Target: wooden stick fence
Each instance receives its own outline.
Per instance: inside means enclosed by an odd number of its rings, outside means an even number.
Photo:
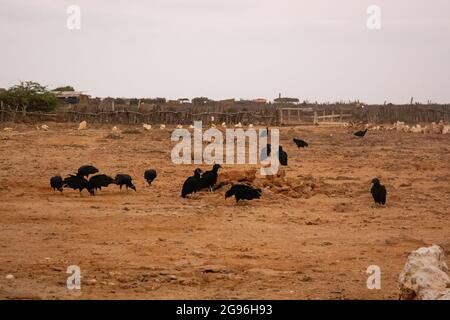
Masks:
[[[211,109],[195,110],[200,112],[161,110],[162,109],[137,111],[124,108],[120,110],[99,110],[95,112],[69,109],[60,109],[53,113],[33,112],[23,112],[0,103],[0,122],[12,122],[16,121],[35,122],[49,121],[66,122],[80,122],[84,120],[90,123],[110,123],[139,125],[143,123],[154,124],[191,124],[195,121],[201,121],[206,124],[215,123],[237,124],[238,123],[270,126],[277,125],[318,124],[336,124],[348,121],[358,121],[374,123],[392,123],[398,121],[415,124],[416,123],[437,122],[442,121],[450,123],[450,105],[413,105],[391,106],[387,105],[377,106],[355,107],[343,109],[337,109],[329,108],[320,110],[320,107],[312,108],[267,108],[259,110],[249,111],[224,112],[224,108]]]
[[[55,113],[27,112],[25,114],[13,110],[9,110],[2,108],[0,111],[0,121],[4,122],[18,120],[22,120],[35,121],[81,122],[85,120],[90,123],[110,123],[133,124],[140,124],[144,123],[153,124],[157,124],[161,123],[168,124],[191,124],[195,121],[201,121],[208,124],[213,122],[218,123],[234,124],[240,122],[244,124],[258,124],[271,125],[275,124],[277,120],[276,113],[270,114],[255,113],[246,111],[222,113],[223,112],[210,112],[192,113],[180,111],[154,111],[146,113],[128,110],[90,112],[85,112],[70,110],[62,110]]]

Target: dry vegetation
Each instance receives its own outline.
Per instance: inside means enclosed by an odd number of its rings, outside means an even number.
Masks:
[[[397,278],[410,251],[432,243],[440,244],[450,255],[449,225],[450,189],[449,135],[414,135],[393,131],[369,132],[364,140],[355,139],[345,128],[302,127],[281,129],[281,143],[290,156],[289,165],[280,177],[268,180],[257,176],[253,183],[263,188],[263,199],[236,205],[233,199],[224,200],[225,186],[213,193],[202,192],[189,199],[179,197],[182,181],[194,171],[195,165],[174,165],[170,160],[170,130],[117,127],[123,131],[119,139],[110,139],[111,128],[106,126],[77,131],[77,125],[50,123],[48,131],[36,130],[34,126],[12,125],[13,131],[0,131],[0,138],[0,298],[88,298],[123,298],[151,299],[174,298],[372,299],[394,299],[398,297]],[[102,172],[112,175],[118,172],[127,172],[134,176],[138,192],[121,191],[114,185],[93,197],[70,190],[59,193],[50,191],[48,179],[55,174],[67,175],[86,163],[95,164]],[[369,192],[371,178],[379,176],[388,189],[388,205],[384,208],[374,207]],[[66,267],[79,264],[82,274],[82,290],[76,293],[66,290]],[[373,264],[380,265],[382,273],[382,290],[366,289],[366,268]],[[146,168],[157,168],[158,177],[149,189],[142,174]],[[295,135],[310,142],[310,149],[298,150],[291,140]],[[224,166],[223,171],[251,170],[252,166]],[[5,279],[8,274],[14,275],[14,279]]]

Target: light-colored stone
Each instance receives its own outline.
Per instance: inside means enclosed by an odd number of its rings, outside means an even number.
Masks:
[[[79,125],[78,130],[85,130],[87,127],[87,123],[86,121],[82,121]]]
[[[144,123],[143,126],[144,129],[148,131],[150,131],[152,127],[151,125],[147,124]]]
[[[399,276],[400,299],[407,300],[446,300],[450,299],[450,279],[447,273],[448,269],[444,259],[444,254],[442,248],[436,245],[428,247],[423,247],[410,253],[403,270]]]

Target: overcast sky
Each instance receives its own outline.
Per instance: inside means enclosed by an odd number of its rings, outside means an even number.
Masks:
[[[360,100],[370,103],[389,101],[396,103],[407,103],[413,95],[417,101],[450,102],[450,0],[267,0],[115,0],[0,0],[0,87],[8,87],[22,80],[33,80],[52,87],[68,84],[95,96],[190,98],[203,95],[214,99],[237,98],[274,98],[279,94],[314,101]],[[66,27],[67,7],[76,3],[81,9],[81,30],[70,30]],[[377,4],[381,9],[381,30],[369,30],[366,25],[368,5]]]

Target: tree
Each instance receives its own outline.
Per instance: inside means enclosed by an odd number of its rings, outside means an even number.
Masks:
[[[196,97],[192,99],[192,104],[196,105],[200,105],[207,104],[205,103],[212,101],[206,97]]]
[[[55,94],[47,90],[47,88],[36,82],[26,81],[12,87],[0,94],[0,100],[4,101],[4,103],[16,109],[16,111],[21,110],[24,114],[28,111],[52,111],[59,105],[59,101]]]
[[[67,91],[71,92],[75,91],[73,87],[68,85],[66,86],[58,87],[52,90],[53,91],[58,91],[67,92]]]

